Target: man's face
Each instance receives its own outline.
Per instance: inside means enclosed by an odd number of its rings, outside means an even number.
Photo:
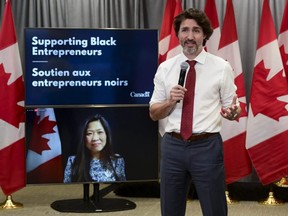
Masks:
[[[186,19],[181,23],[178,35],[178,38],[180,43],[183,48],[183,51],[186,56],[197,56],[202,50],[202,46],[205,36],[203,32],[203,29],[199,26],[195,20],[191,19]]]

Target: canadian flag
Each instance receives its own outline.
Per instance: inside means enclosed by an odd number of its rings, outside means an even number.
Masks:
[[[25,129],[24,118],[25,120],[24,109],[24,86],[22,73],[22,69],[19,51],[15,30],[10,0],[7,0],[6,2],[0,35],[0,116],[0,181],[0,185],[5,195],[10,195],[25,186],[25,138],[24,140]]]
[[[288,175],[288,114],[288,87],[279,50],[275,28],[269,4],[269,0],[264,0],[263,4],[259,35],[252,82],[250,103],[248,117],[246,146],[251,159],[260,180],[265,185],[273,182]]]
[[[182,48],[179,43],[178,39],[174,31],[173,24],[173,20],[175,16],[176,16],[183,11],[182,6],[181,0],[167,0],[165,8],[164,15],[161,28],[159,42],[159,64],[168,59],[182,52]]]
[[[206,43],[205,49],[210,53],[214,54],[215,56],[217,53],[221,35],[220,25],[219,25],[217,9],[216,7],[215,0],[207,0],[206,3],[204,11],[210,20],[213,29],[213,33],[212,35]]]
[[[183,11],[182,6],[181,0],[167,0],[164,13],[161,30],[160,32],[159,45],[159,60],[158,62],[159,64],[168,59],[182,52],[182,48],[174,31],[173,24],[173,20],[175,16],[176,16]],[[165,131],[164,130],[164,126],[167,120],[167,118],[166,118],[159,120],[159,132],[161,136],[163,136]]]
[[[240,118],[236,121],[230,121],[223,118],[222,121],[222,128],[221,133],[224,143],[224,158],[226,177],[226,184],[229,184],[249,175],[252,171],[252,167],[250,159],[247,151],[245,146],[246,138],[247,115],[246,99],[246,95],[240,52],[237,31],[234,10],[232,0],[227,0],[226,9],[221,35],[220,43],[219,46],[218,55],[228,61],[231,65],[234,71],[235,79],[235,83],[237,87],[237,93],[242,111]]]
[[[63,182],[63,171],[62,156],[61,143],[57,125],[54,110],[53,108],[39,108],[35,110],[35,117],[30,139],[27,147],[28,149],[26,162],[27,176],[27,183],[36,183],[58,183]]]
[[[288,80],[288,0],[286,0],[286,4],[283,16],[282,18],[282,22],[278,38],[278,42],[282,59],[283,64],[286,74],[287,82]]]

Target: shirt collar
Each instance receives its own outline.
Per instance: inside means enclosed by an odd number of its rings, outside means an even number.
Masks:
[[[206,59],[207,53],[204,48],[203,48],[201,52],[198,54],[194,60],[198,62],[196,63],[204,64],[204,63]],[[182,53],[182,58],[186,60],[183,61],[189,60],[188,59],[183,53],[182,51],[181,55]]]

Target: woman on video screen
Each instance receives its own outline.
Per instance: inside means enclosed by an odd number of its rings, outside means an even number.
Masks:
[[[111,140],[111,134],[109,125],[107,121],[100,115],[96,115],[91,118],[85,123],[82,135],[82,141],[78,148],[77,154],[69,157],[67,163],[64,174],[64,183],[77,182],[103,182],[126,181],[124,158],[118,155],[112,153]]]

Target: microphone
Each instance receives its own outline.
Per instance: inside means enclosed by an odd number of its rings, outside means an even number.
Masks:
[[[182,62],[180,66],[181,70],[180,71],[179,77],[178,84],[182,86],[184,85],[185,75],[186,77],[186,71],[189,66],[190,65],[186,62]],[[177,103],[181,102],[179,101],[181,100],[177,101]]]
[[[180,71],[179,77],[178,84],[182,86],[184,85],[185,75],[186,77],[186,71],[189,66],[190,65],[186,62],[182,62],[180,66],[181,70]]]

